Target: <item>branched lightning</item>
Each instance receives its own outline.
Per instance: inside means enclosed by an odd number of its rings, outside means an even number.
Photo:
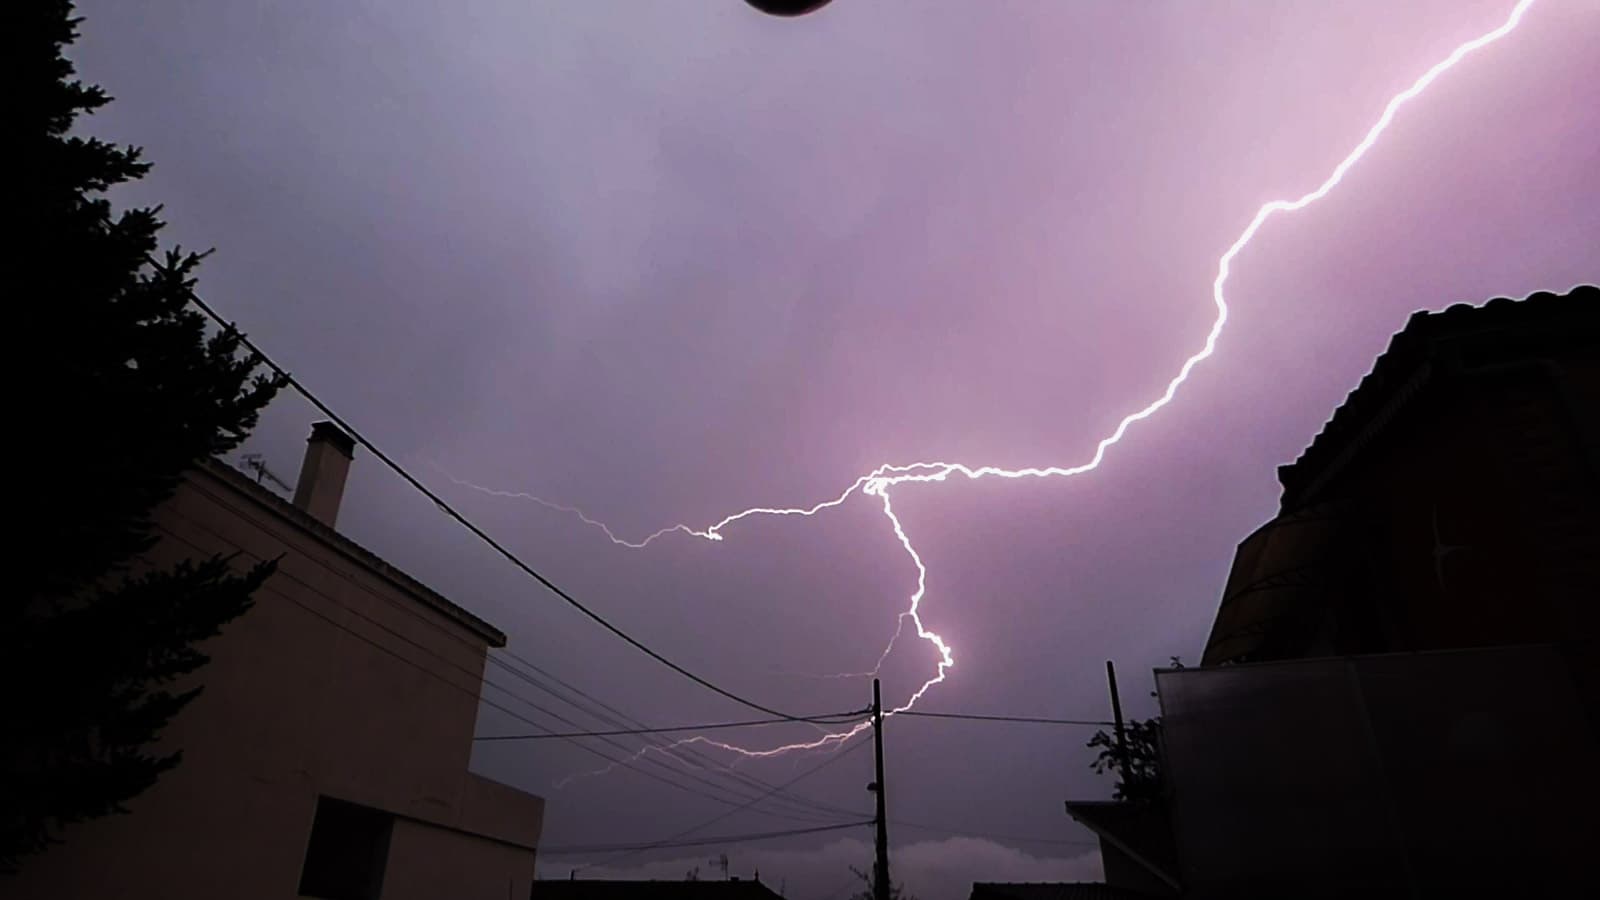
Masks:
[[[556,503],[528,493],[494,490],[446,474],[455,484],[494,496],[527,500],[575,516],[587,525],[601,530],[613,543],[638,550],[669,534],[678,533],[713,541],[724,541],[723,529],[752,516],[812,516],[841,505],[857,492],[878,500],[898,542],[915,567],[917,580],[907,608],[899,614],[896,629],[871,672],[843,673],[829,677],[876,676],[910,621],[918,637],[932,645],[939,655],[935,671],[903,704],[885,712],[890,716],[910,709],[956,665],[953,650],[942,636],[926,628],[919,611],[927,589],[928,569],[891,504],[890,489],[907,484],[944,482],[956,474],[974,480],[985,478],[1069,478],[1098,469],[1111,447],[1119,443],[1132,425],[1149,418],[1169,404],[1197,365],[1212,356],[1230,313],[1223,293],[1234,260],[1273,214],[1301,210],[1330,193],[1389,127],[1399,109],[1467,55],[1504,37],[1517,26],[1535,0],[1519,0],[1501,26],[1462,44],[1389,101],[1376,122],[1319,186],[1294,200],[1275,200],[1261,206],[1242,232],[1220,257],[1211,293],[1217,314],[1200,349],[1186,359],[1158,398],[1122,418],[1114,430],[1098,442],[1090,459],[1078,465],[1012,469],[937,461],[901,465],[885,464],[858,478],[839,495],[807,507],[758,507],[742,510],[700,530],[682,523],[662,528],[637,541],[626,540],[576,507]],[[651,751],[664,752],[688,744],[699,744],[725,751],[739,759],[764,758],[804,750],[836,749],[870,727],[870,720],[860,721],[841,731],[826,731],[816,739],[756,750],[696,735],[662,747],[646,747],[629,759],[636,759]]]

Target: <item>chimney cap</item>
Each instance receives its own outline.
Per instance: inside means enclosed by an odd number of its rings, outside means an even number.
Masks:
[[[351,436],[332,422],[327,420],[314,423],[312,427],[311,434],[308,438],[308,443],[321,442],[328,443],[348,458],[352,458],[357,443]]]

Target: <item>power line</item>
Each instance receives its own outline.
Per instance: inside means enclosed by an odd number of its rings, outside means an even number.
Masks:
[[[193,290],[186,287],[185,292],[198,308],[220,326],[238,333],[240,342],[292,388],[413,488],[434,503],[436,507],[524,573],[609,632],[663,665],[712,692],[782,721],[817,723],[835,716],[797,716],[760,704],[709,681],[669,659],[615,625],[554,583],[466,517],[384,452],[295,378],[231,323],[224,319]],[[908,710],[900,714],[936,718],[1065,725],[1109,725],[1109,722],[1024,717],[930,713]],[[570,725],[576,724],[507,690],[527,705]],[[632,731],[636,734],[659,733],[677,729],[615,729],[620,732]],[[606,756],[585,745],[578,745],[613,762],[643,773],[643,770]],[[554,692],[513,669],[503,667],[555,696]],[[612,736],[597,732],[587,735],[572,733],[571,738],[584,737],[608,738]],[[147,255],[145,260],[158,270],[166,271],[158,261]],[[510,712],[515,717],[537,728],[545,727]],[[509,711],[480,696],[479,700],[504,711]],[[504,691],[504,687],[484,679],[485,683]],[[576,708],[583,708],[562,697]]]
[[[756,798],[733,790],[727,786],[666,765],[660,760],[643,755],[642,760],[672,775],[686,777],[705,786],[732,795],[735,801],[701,791],[634,765],[630,759],[619,759],[580,742],[580,738],[599,738],[629,757],[639,757],[638,753],[607,738],[632,734],[651,734],[745,725],[778,724],[797,721],[789,718],[666,728],[617,729],[609,731],[588,731],[558,732],[482,695],[477,689],[458,684],[398,653],[350,629],[282,592],[268,587],[270,591],[288,599],[320,618],[428,675],[523,723],[542,730],[541,734],[498,736],[502,739],[516,738],[534,740],[545,738],[564,739],[610,763],[703,798],[729,806],[736,812],[775,797],[798,812],[811,815],[849,813],[842,808],[785,792],[782,785],[776,788],[752,776],[702,764],[701,770],[733,777],[747,786],[769,789]],[[345,604],[285,569],[280,574],[339,607],[477,680],[558,721],[576,728],[573,721],[467,668],[409,637]],[[458,641],[466,641],[406,604],[396,602],[322,560],[312,557],[305,557],[375,597],[385,601]],[[899,714],[952,719],[1037,722],[1053,724],[1107,724],[1071,720],[1028,717],[976,715],[907,711]],[[524,672],[501,661],[493,654],[487,658],[498,667],[588,714],[604,720],[612,718],[586,709]],[[559,682],[568,689],[620,715],[626,715],[513,653],[507,653],[511,657]],[[258,518],[235,507],[225,499],[213,493],[212,499],[225,505],[266,532],[282,539],[282,535]],[[825,722],[856,716],[857,711],[799,719],[810,723]],[[226,538],[203,523],[178,513],[179,518],[225,542]],[[660,747],[660,753],[677,757],[689,748]],[[762,809],[755,811],[784,818],[796,818],[790,813]],[[162,529],[170,536],[203,551],[192,542],[168,529]],[[691,752],[697,759],[709,762],[705,757]]]
[[[851,748],[837,751],[827,760],[798,774],[787,781],[775,786],[766,794],[753,800],[745,807],[734,808],[702,822],[671,835],[655,843],[630,849],[620,855],[600,862],[590,863],[578,868],[589,868],[603,863],[609,865],[647,850],[661,848],[704,828],[710,827],[765,799],[770,796],[781,792],[796,783],[830,766],[859,749],[868,745],[866,741],[861,741]],[[867,820],[858,824],[868,824],[873,820]],[[840,827],[856,827],[854,825]]]
[[[444,677],[439,673],[347,626],[291,595],[272,587],[270,582],[261,588],[286,600],[335,627],[454,689],[535,728],[546,728],[541,724],[483,695],[474,687],[464,686]],[[658,760],[646,759],[675,775],[680,775],[738,798],[731,800],[695,789],[672,779],[632,764],[628,759],[619,759],[574,739],[574,745],[608,762],[686,792],[739,810],[748,809],[766,796],[753,798],[691,773],[667,767]],[[286,577],[345,611],[373,625],[477,679],[479,674],[443,657],[433,650],[334,598],[287,572],[279,571]],[[484,678],[484,683],[561,722],[576,727],[574,722]],[[202,552],[204,548],[165,527],[157,526],[165,534]],[[762,814],[803,821],[792,814],[758,808]],[[630,749],[612,741],[604,741],[625,754],[633,755]]]
[[[646,737],[641,755],[653,750],[686,765],[692,765],[701,771],[728,778],[746,787],[759,791],[770,790],[773,786],[759,778],[724,765],[683,742],[663,742]],[[617,715],[611,716],[583,705],[513,667],[500,663],[501,667],[575,709],[610,725],[619,726],[626,723],[642,728],[647,727],[617,709],[525,660],[514,656],[519,661],[555,681],[566,689],[587,699],[593,704]],[[777,791],[775,795],[763,795],[805,814],[814,822],[817,812],[833,817],[840,814],[853,815],[854,811],[842,809],[785,791]],[[651,759],[667,771],[678,772],[660,761]],[[819,717],[820,721],[833,722],[839,717]],[[848,712],[845,717],[856,715]],[[778,813],[762,810],[774,815]],[[704,779],[694,778],[704,783]]]
[[[825,767],[851,751],[845,751],[782,785],[772,786],[755,778],[755,783],[768,788],[766,793],[754,798],[734,793],[736,797],[747,802],[740,804],[697,790],[642,769],[580,743],[576,739],[634,735],[639,734],[647,735],[691,730],[696,731],[789,723],[795,719],[768,719],[657,728],[620,729],[608,731],[555,732],[490,699],[483,697],[476,689],[458,684],[332,619],[284,592],[264,586],[270,592],[286,599],[330,624],[457,690],[464,692],[475,699],[533,727],[545,729],[543,733],[535,734],[495,736],[474,740],[507,740],[514,739],[533,740],[551,738],[564,739],[605,760],[684,791],[734,807],[726,813],[679,834],[686,834],[722,820],[738,812],[750,809],[761,802],[786,793],[785,789],[801,779]],[[444,662],[491,687],[497,688],[530,707],[569,725],[574,724],[568,719],[512,691],[445,657],[436,650],[420,643],[348,605],[285,570],[278,573],[347,612],[356,616]],[[899,826],[954,835],[1033,843],[1068,845],[1091,845],[1096,842],[1041,838],[1019,835],[985,833],[901,820],[892,820]],[[1109,724],[1089,721],[1028,717],[907,711],[899,714],[951,719],[1058,724]],[[396,603],[319,559],[303,556],[378,598],[383,599],[417,617],[419,621],[437,628],[448,636],[456,637],[452,632],[404,604]],[[568,689],[583,695],[593,702],[623,716],[621,712],[514,654],[508,654],[524,664],[551,677]],[[721,838],[686,844],[663,843],[647,845],[620,845],[615,848],[637,852],[658,847],[690,846],[702,843],[717,843]],[[789,795],[792,799],[820,812],[850,812],[840,808],[817,803],[795,795]],[[181,514],[175,515],[226,543],[226,538],[203,523]],[[610,718],[585,709],[547,687],[532,681],[535,685],[569,704],[597,718]],[[234,511],[268,533],[281,537],[273,529],[256,518],[234,507]],[[825,716],[811,717],[803,721],[814,722],[858,716],[859,710]],[[187,544],[203,553],[205,549],[167,528],[159,528],[169,537]],[[500,662],[502,668],[526,680],[532,677]],[[757,809],[753,811],[785,818],[795,818],[777,811]],[[732,793],[727,787],[696,778],[702,784]],[[801,829],[791,832],[773,832],[773,836],[780,834],[808,833],[814,829]],[[591,853],[612,848],[596,845]],[[213,500],[226,504],[226,500],[213,494]],[[688,775],[677,770],[668,768],[668,773]],[[561,848],[567,852],[577,852],[577,848]],[[608,742],[627,753],[627,748]],[[824,831],[836,826],[823,826]],[[722,842],[735,842],[731,838]]]
[[[528,660],[508,651],[502,652],[593,705],[588,706],[541,685],[537,686],[574,708],[606,724],[619,728],[630,727],[645,728],[644,723]],[[771,790],[773,785],[751,774],[723,765],[683,741],[667,743],[646,738],[646,743],[659,748],[661,752],[685,762],[693,761],[703,770],[710,770],[758,790]],[[789,791],[780,791],[776,799],[789,805],[832,815],[854,815],[856,811],[848,810]],[[821,730],[821,724],[841,724],[857,718],[864,712],[850,712],[838,719],[810,723]],[[615,715],[595,711],[594,706]],[[518,674],[517,670],[505,667]]]
[[[912,710],[904,710],[893,713],[894,716],[907,716],[959,720],[1081,726],[1110,726],[1115,724],[1109,721],[1064,719],[1042,717],[931,712]]]
[[[239,335],[240,342],[294,390],[364,447],[376,458],[420,493],[434,503],[436,507],[516,567],[603,628],[653,659],[708,690],[775,718],[747,724],[752,725],[785,722],[821,723],[838,716],[796,716],[759,704],[709,681],[667,658],[616,626],[547,578],[466,517],[384,452],[333,410],[231,323],[224,319],[191,288],[185,287],[184,292],[195,305],[218,325]],[[908,710],[898,714],[938,718],[1072,725],[1108,725],[1112,723],[1006,716],[993,716],[928,713]],[[618,729],[611,732],[590,732],[550,733],[543,735],[509,736],[482,738],[488,740],[535,739],[554,737],[572,740],[585,737],[602,738],[632,734],[639,735],[690,730],[686,728]],[[574,723],[484,678],[484,683],[507,693],[533,708],[569,725]],[[485,698],[477,691],[473,691],[479,700],[538,729],[544,727]],[[589,714],[599,716],[556,694],[524,673],[502,666],[537,687]],[[585,749],[642,774],[650,774],[582,744],[577,744]],[[709,730],[720,728],[743,727],[743,723],[718,723],[692,730]],[[145,261],[162,273],[169,271],[152,256],[146,255]],[[537,670],[532,664],[509,653],[512,657]],[[418,670],[434,675],[430,670],[417,665]]]
[[[722,687],[672,661],[615,625],[551,581],[458,511],[375,445],[329,407],[232,324],[224,319],[191,288],[185,287],[184,292],[202,311],[220,326],[239,335],[240,342],[292,388],[396,474],[431,501],[444,513],[523,572],[534,579],[565,602],[620,639],[698,685],[735,702],[768,715],[792,721],[804,721],[805,717],[791,715],[758,703]],[[163,273],[169,272],[151,256],[145,256],[147,262]]]
[[[272,586],[270,580],[260,588],[302,608],[337,628],[402,661],[446,685],[459,691],[466,693],[499,710],[533,727],[543,726],[510,709],[482,696],[476,688],[459,684],[384,645],[377,642],[322,613],[293,596]],[[326,599],[339,608],[366,621],[427,652],[431,651],[405,636],[338,601],[289,573],[280,570],[274,575],[281,575]],[[158,524],[156,528],[170,538],[187,544],[196,551],[209,552],[178,533]],[[529,701],[523,701],[542,712],[549,712]],[[472,674],[458,663],[455,667]],[[255,556],[247,551],[239,550],[246,555]]]
[[[751,796],[690,772],[679,770],[660,760],[606,738],[600,739],[629,758],[622,761],[576,740],[569,741],[608,762],[724,805],[736,805],[733,801],[698,791],[634,765],[629,760],[639,759],[670,775],[681,776],[745,801]],[[279,574],[392,635],[490,687],[496,688],[522,703],[573,728],[581,726],[444,655],[349,606],[288,571],[281,569]],[[475,649],[480,646],[413,606],[382,593],[322,559],[300,555],[353,586],[452,639]],[[759,778],[718,765],[715,761],[689,748],[649,744],[665,755],[687,764],[691,757],[700,771],[726,777],[758,792],[772,786]],[[776,799],[805,817],[800,819],[789,813],[760,809],[764,815],[814,822],[818,813],[833,816],[854,812],[789,793]],[[490,663],[581,712],[613,725],[619,721],[589,710],[491,653],[487,658]],[[277,529],[203,486],[195,484],[195,488],[235,514],[288,545],[291,541]],[[627,718],[626,714],[512,652],[505,654],[600,706]],[[553,729],[518,714],[468,688],[450,683],[452,687],[471,694],[474,698],[527,724],[551,733]],[[234,546],[228,538],[201,521],[179,513],[173,515],[230,546]],[[816,718],[820,721],[848,720],[858,713],[848,712]],[[400,658],[430,675],[438,675],[401,656]],[[173,537],[195,546],[192,542],[168,531]]]
[[[859,822],[747,835],[703,839],[691,842],[664,842],[546,848],[546,852],[602,852],[617,850],[640,852],[650,849],[665,849],[721,843],[728,843],[826,831],[872,824],[872,819]],[[465,692],[487,705],[535,727],[543,727],[512,710],[482,696],[474,689],[457,684],[332,619],[282,591],[263,586],[267,590],[293,603],[334,626],[455,689]],[[792,719],[768,719],[740,722],[718,723],[659,729],[640,729],[597,732],[546,733],[542,734],[500,737],[527,739],[554,738],[565,739],[575,743],[577,738],[659,733],[688,730],[702,731],[712,729],[788,723]],[[824,768],[866,743],[862,743],[838,754],[779,786],[770,786],[767,793],[754,798],[740,797],[748,801],[713,819],[678,834],[684,835],[716,823],[782,793],[796,782]],[[901,820],[891,820],[897,825],[918,830],[934,831],[954,835],[1026,842],[1071,845],[1094,844],[1094,841],[1035,838],[1026,836],[976,832]],[[337,600],[286,571],[279,571],[286,577],[343,609],[426,652],[443,659],[437,652],[418,643]],[[725,804],[730,802],[657,776],[589,747],[579,744],[582,748],[611,762],[680,789]],[[484,678],[485,683],[502,691],[533,708],[571,725],[569,720]],[[204,549],[169,529],[160,528],[167,536],[185,543],[198,551]],[[925,715],[953,718],[974,718],[988,721],[996,717],[930,713]],[[1067,720],[1048,720],[1028,719],[1025,721],[1041,721],[1073,723]],[[457,668],[470,675],[475,674],[465,667],[452,663]],[[180,516],[204,529],[204,525]],[[776,815],[773,811],[754,810]],[[999,717],[1009,721],[1016,717]],[[834,718],[839,716],[828,716],[815,719]],[[838,714],[846,717],[855,713]],[[222,536],[213,531],[213,536]]]
[[[619,850],[636,852],[651,849],[666,849],[740,843],[790,836],[819,833],[860,827],[872,824],[872,819],[856,822],[838,823],[807,828],[711,837],[688,841],[644,843],[640,844],[582,845],[546,847],[540,849],[549,854],[606,852]]]
[[[837,721],[836,716],[793,719],[765,719],[649,728],[621,729],[606,731],[555,732],[549,733],[476,736],[473,741],[486,742],[584,738],[662,734],[689,731],[698,732],[801,722]]]
[[[642,727],[629,729],[557,731],[530,719],[482,695],[477,690],[440,678],[452,687],[470,695],[481,702],[541,731],[537,734],[490,736],[473,739],[486,741],[564,739],[608,762],[685,791],[730,806],[737,806],[736,802],[700,791],[580,743],[578,739],[589,738],[607,739],[618,736],[662,734],[677,731],[716,729],[804,721],[811,724],[837,722],[858,715],[857,711],[800,718],[785,718],[658,728]],[[286,570],[282,575],[338,606],[419,649],[438,658],[472,678],[499,690],[536,711],[577,729],[577,723],[445,657],[437,651],[346,605]],[[1109,725],[1105,722],[1032,717],[945,713],[909,710],[898,714],[945,719],[1078,725]],[[692,756],[701,770],[732,778],[747,787],[767,790],[771,785],[749,774],[729,771],[689,748],[651,744],[664,754],[673,757]],[[458,641],[466,641],[431,618],[374,590],[320,559],[305,557],[366,592],[385,601]],[[499,658],[497,654],[490,654],[487,659],[501,669],[591,716],[615,724],[618,720],[587,708]],[[836,806],[780,791],[764,793],[761,799],[776,798],[796,812],[837,814],[848,811]],[[750,800],[749,796],[727,786],[669,766],[659,759],[642,756],[644,762],[672,775],[686,777],[705,786],[727,793],[740,800]],[[563,687],[621,716],[625,714],[514,653],[502,651],[506,655],[560,683]],[[222,503],[263,530],[282,539],[283,535],[256,517],[234,506],[222,497],[207,491],[216,502]],[[369,640],[367,640],[428,675],[439,678],[438,674]],[[180,518],[224,541],[224,537],[198,520],[178,514]],[[609,740],[603,741],[629,757],[639,756],[638,752]],[[758,810],[766,814],[787,818],[795,816],[772,810]],[[168,534],[181,540],[186,540],[168,530]]]

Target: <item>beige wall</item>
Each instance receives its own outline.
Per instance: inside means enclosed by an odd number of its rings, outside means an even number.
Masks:
[[[405,816],[494,835],[500,843],[414,823],[396,827],[389,868],[406,874],[389,885],[419,885],[466,867],[504,890],[505,880],[530,878],[544,801],[467,772],[490,631],[475,631],[420,593],[358,558],[240,475],[208,467],[193,474],[158,517],[164,537],[151,556],[155,562],[241,551],[241,564],[282,555],[278,571],[256,598],[256,607],[205,646],[213,661],[198,675],[206,690],[168,727],[163,745],[184,750],[183,764],[130,804],[131,814],[70,828],[65,843],[29,863],[13,884],[15,897],[294,897],[318,794],[325,794]],[[422,895],[409,886],[401,896],[477,896],[464,890]]]

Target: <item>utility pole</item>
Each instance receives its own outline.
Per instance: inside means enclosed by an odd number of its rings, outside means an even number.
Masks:
[[[1123,719],[1113,661],[1107,659],[1106,667],[1112,707],[1119,768],[1125,793],[1131,786],[1131,770]]]
[[[876,814],[875,818],[876,834],[876,860],[874,868],[873,890],[874,900],[891,900],[888,858],[888,849],[882,729],[883,720],[879,679],[874,677],[872,715],[876,761],[876,779],[868,788],[876,794]]]

